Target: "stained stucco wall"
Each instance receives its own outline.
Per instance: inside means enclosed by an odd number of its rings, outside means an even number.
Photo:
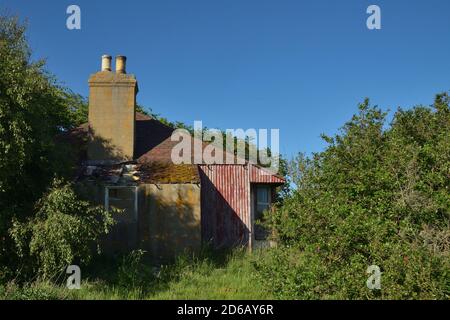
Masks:
[[[167,261],[182,253],[186,250],[193,251],[200,249],[201,243],[201,216],[200,193],[200,186],[196,184],[148,184],[139,186],[139,221],[138,228],[140,243],[140,247],[147,251],[154,260],[159,261]]]
[[[118,200],[110,201],[110,204],[126,210],[119,216],[115,216],[116,220],[121,222],[114,226],[113,230],[102,243],[102,247],[107,254],[123,253],[135,249],[142,249],[146,251],[151,259],[156,263],[169,262],[186,250],[192,252],[201,248],[201,219],[200,186],[196,184],[143,184],[138,186],[138,205],[137,220],[134,213],[133,202],[128,200]],[[105,197],[105,187],[99,185],[83,186],[84,191],[89,190],[91,201],[100,205],[104,205]],[[113,195],[116,197],[133,198],[128,192],[121,191]]]

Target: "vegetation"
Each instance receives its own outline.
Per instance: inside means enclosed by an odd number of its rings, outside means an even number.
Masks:
[[[278,244],[277,248],[251,254],[241,251],[218,254],[203,252],[196,256],[182,256],[174,263],[155,268],[146,262],[143,251],[136,251],[117,259],[109,259],[98,255],[95,246],[99,238],[107,233],[113,222],[107,212],[84,201],[68,181],[73,164],[66,145],[54,142],[57,135],[87,121],[87,100],[60,85],[46,69],[44,61],[31,61],[31,51],[25,39],[25,27],[14,17],[0,16],[0,298],[7,299],[244,299],[282,298],[297,299],[450,299],[450,99],[447,93],[438,95],[433,106],[397,111],[391,124],[386,124],[386,114],[366,101],[359,106],[359,111],[335,137],[322,136],[329,145],[324,151],[307,158],[301,154],[289,163],[281,161],[283,173],[287,172],[294,188],[281,190],[277,208],[264,218]],[[65,267],[71,263],[83,264],[82,290],[67,290],[61,276]],[[368,290],[366,268],[376,264],[382,271],[381,290]],[[193,129],[183,124],[170,122],[139,106],[138,111],[147,113],[173,127]]]
[[[359,106],[359,113],[352,118],[335,137],[323,136],[329,145],[326,150],[309,158],[300,155],[290,163],[290,174],[297,188],[289,195],[274,213],[266,216],[275,236],[281,246],[271,252],[268,258],[257,263],[257,269],[273,294],[280,298],[319,299],[357,299],[372,298],[395,299],[448,299],[450,295],[450,125],[449,95],[440,94],[431,108],[419,106],[409,110],[398,110],[390,127],[385,124],[385,113],[375,107],[370,107],[368,99]],[[378,265],[382,270],[381,290],[369,291],[366,286],[368,275],[364,272],[371,265]]]
[[[68,290],[63,282],[36,281],[21,287],[12,282],[0,287],[0,299],[99,299],[219,299],[272,299],[271,294],[265,290],[254,274],[253,262],[258,258],[259,254],[249,255],[245,250],[236,250],[232,252],[212,253],[207,250],[195,257],[186,255],[180,256],[175,263],[157,268],[152,268],[142,260],[142,252],[138,251],[133,252],[119,260],[110,260],[96,261],[83,279],[80,290]]]
[[[16,244],[18,254],[22,261],[31,258],[27,266],[32,269],[29,273],[37,274],[42,279],[50,279],[61,274],[66,267],[74,263],[85,265],[92,259],[91,246],[99,241],[101,236],[108,233],[114,222],[112,215],[101,207],[93,207],[86,201],[80,200],[70,184],[64,184],[60,181],[56,180],[48,193],[38,203],[36,216],[23,223],[14,220],[10,233]]]
[[[25,26],[14,17],[0,16],[0,177],[0,252],[0,265],[10,264],[15,255],[14,246],[8,233],[14,218],[20,221],[32,216],[34,203],[40,198],[56,175],[64,176],[70,166],[67,157],[62,157],[65,153],[63,146],[55,144],[55,137],[59,132],[70,129],[73,125],[74,113],[77,107],[69,97],[74,97],[68,90],[59,86],[53,77],[44,69],[45,61],[31,62],[31,51],[25,39]]]

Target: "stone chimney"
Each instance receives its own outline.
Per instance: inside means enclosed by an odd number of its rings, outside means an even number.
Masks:
[[[135,115],[136,97],[138,90],[137,82],[134,75],[126,74],[126,57],[122,56],[116,56],[116,73],[111,72],[111,56],[105,54],[102,58],[102,71],[92,74],[89,80],[89,120],[90,142],[88,148],[88,158],[90,162],[102,162],[106,163],[132,160],[134,155],[135,135]]]

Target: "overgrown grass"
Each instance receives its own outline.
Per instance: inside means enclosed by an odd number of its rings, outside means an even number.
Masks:
[[[11,282],[6,285],[0,286],[0,299],[79,299],[83,300],[148,299],[159,299],[163,300],[180,299],[269,299],[273,298],[264,288],[255,275],[254,261],[260,257],[261,252],[248,253],[244,250],[238,250],[213,254],[206,250],[196,256],[183,255],[179,257],[175,263],[156,268],[145,262],[140,252],[135,252],[116,261],[108,260],[98,261],[93,265],[82,275],[83,279],[79,290],[70,290],[66,288],[64,282],[58,285],[47,282],[37,281],[33,283],[19,286]]]
[[[240,251],[235,251],[226,257],[225,261],[200,260],[191,266],[188,261],[182,262],[179,266],[178,275],[175,280],[167,282],[165,289],[157,292],[150,297],[153,299],[269,299],[273,297],[267,292],[266,292],[255,276],[255,270],[253,266],[253,260],[257,258],[260,253],[253,253],[253,255]]]

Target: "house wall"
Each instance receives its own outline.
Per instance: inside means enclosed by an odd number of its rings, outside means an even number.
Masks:
[[[140,242],[139,247],[147,251],[155,261],[168,261],[185,251],[195,251],[201,248],[201,221],[200,188],[197,184],[146,184],[139,187],[139,211],[138,237]]]
[[[110,254],[125,253],[135,249],[144,249],[155,263],[168,262],[186,250],[191,252],[201,249],[201,219],[200,188],[199,184],[142,184],[137,187],[138,197],[138,210],[136,219],[132,202],[125,199],[121,201],[115,200],[113,204],[125,210],[124,213],[115,215],[115,219],[120,222],[115,225],[112,231],[102,242],[102,247],[105,253]],[[83,185],[82,189],[87,193],[90,200],[94,203],[100,205],[105,205],[105,186],[93,183]],[[128,192],[121,192],[117,195],[123,195],[130,199]]]
[[[250,192],[250,176],[247,165],[201,165],[199,170],[201,179],[202,217],[202,234],[203,242],[211,244],[214,248],[231,247],[241,245],[251,245],[252,235]]]
[[[253,211],[251,197],[251,185],[256,176],[249,171],[252,165],[199,165],[200,185],[196,183],[174,184],[142,184],[138,186],[138,208],[137,219],[132,219],[130,201],[123,201],[126,207],[127,217],[121,219],[126,222],[118,225],[109,237],[107,242],[109,250],[115,252],[140,248],[146,250],[154,260],[164,262],[172,259],[184,251],[194,251],[200,249],[202,244],[210,244],[215,248],[233,247],[243,245],[254,247],[255,240],[254,236]],[[97,192],[92,192],[96,197],[98,203],[103,204],[105,198],[104,187],[98,187]],[[276,184],[270,184],[273,190]],[[265,181],[257,183],[269,184]]]

